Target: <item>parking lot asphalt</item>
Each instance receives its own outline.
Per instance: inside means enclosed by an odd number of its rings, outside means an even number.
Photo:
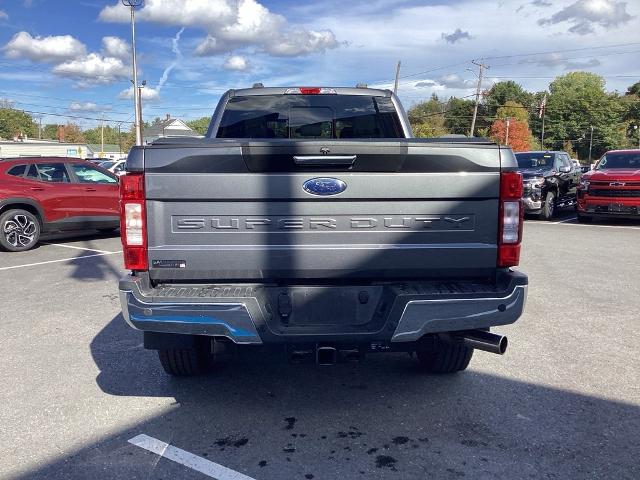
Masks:
[[[467,372],[451,376],[424,375],[407,354],[371,355],[362,363],[323,367],[287,364],[282,358],[244,354],[223,363],[211,375],[177,380],[164,374],[154,352],[142,349],[142,335],[126,326],[120,314],[116,282],[123,273],[119,238],[112,236],[52,237],[30,253],[0,253],[1,398],[0,478],[33,479],[192,479],[220,478],[289,479],[386,478],[409,479],[438,478],[640,478],[640,301],[640,224],[618,222],[577,225],[569,213],[554,223],[527,221],[520,268],[530,276],[529,297],[524,316],[515,324],[495,330],[509,335],[510,347],[504,357],[477,351]],[[138,446],[148,437],[164,442],[156,454]]]

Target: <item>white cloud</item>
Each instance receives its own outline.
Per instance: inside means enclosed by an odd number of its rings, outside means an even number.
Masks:
[[[601,65],[601,61],[596,58],[592,58],[585,60],[577,60],[568,58],[564,55],[559,53],[550,53],[531,60],[525,60],[521,62],[521,64],[532,63],[544,67],[562,67],[566,70],[570,70],[587,69],[599,66]]]
[[[447,88],[458,89],[464,89],[475,88],[477,82],[473,80],[469,79],[465,79],[461,78],[458,74],[449,74],[443,76],[436,80],[438,84],[443,86]]]
[[[39,37],[41,36],[32,37],[28,32],[22,31],[15,34],[12,38],[3,48],[6,57],[13,59],[19,59],[26,58],[35,62],[51,62],[55,63],[76,58],[86,54],[86,48],[84,44],[70,35]]]
[[[75,60],[71,60],[57,65],[53,68],[53,73],[60,76],[74,78],[80,80],[82,85],[97,84],[107,84],[121,78],[126,78],[130,73],[129,67],[125,65],[121,59],[110,57],[104,57],[96,53],[90,53],[90,54]]]
[[[0,20],[7,20],[9,17],[7,13],[2,10],[0,10]]]
[[[91,102],[71,102],[68,109],[73,112],[96,112],[109,110],[112,108],[109,106],[100,106],[95,103]]]
[[[159,90],[155,88],[148,87],[144,87],[141,91],[141,96],[143,101],[154,101],[159,100]],[[133,86],[120,92],[118,96],[119,99],[133,99]]]
[[[558,24],[564,22],[571,23],[570,32],[582,35],[593,33],[595,25],[599,25],[605,29],[618,26],[627,22],[633,17],[626,11],[627,3],[615,0],[577,0],[577,1],[565,7],[550,17],[541,19],[537,22],[542,25]]]
[[[289,24],[284,16],[272,12],[263,5],[254,0],[147,0],[137,14],[139,20],[168,25],[196,27],[203,29],[207,34],[195,50],[197,56],[210,56],[222,53],[229,53],[239,48],[251,47],[274,56],[299,56],[335,48],[340,46],[331,30],[311,30]],[[100,12],[99,20],[111,22],[127,22],[129,18],[128,10],[119,3],[105,8]]]
[[[105,56],[108,57],[118,58],[124,60],[130,58],[131,52],[130,45],[124,40],[118,37],[108,36],[102,38],[103,49],[102,49]]]
[[[243,57],[238,55],[234,55],[227,58],[223,66],[224,69],[235,71],[245,71],[249,69],[249,65],[248,61]]]

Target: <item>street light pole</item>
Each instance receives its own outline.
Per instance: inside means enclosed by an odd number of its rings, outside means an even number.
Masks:
[[[591,163],[592,157],[592,147],[593,135],[594,127],[592,126],[590,126],[590,134],[589,153],[589,159],[588,157],[589,163]]]
[[[638,125],[634,125],[633,128],[633,129],[638,131],[638,148],[640,151],[640,127]]]
[[[136,48],[135,37],[135,8],[141,6],[144,0],[121,0],[123,5],[130,7],[131,17],[132,51],[133,86],[133,91],[135,115],[135,123],[136,145],[142,145],[142,130],[139,99],[138,93],[137,70]]]

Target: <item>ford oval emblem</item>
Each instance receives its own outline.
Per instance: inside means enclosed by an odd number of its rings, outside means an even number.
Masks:
[[[343,192],[347,187],[346,183],[339,179],[326,177],[319,177],[317,178],[310,179],[303,183],[303,189],[307,192],[313,195],[325,196],[336,195]]]

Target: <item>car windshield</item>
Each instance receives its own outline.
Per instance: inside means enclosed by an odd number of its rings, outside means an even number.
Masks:
[[[103,168],[108,169],[112,167],[116,162],[112,161],[104,161],[98,164],[98,165]]]
[[[534,152],[526,152],[524,153],[517,153],[516,156],[517,162],[519,167],[524,169],[535,168],[552,168],[554,161],[554,154]]]
[[[609,153],[602,157],[597,165],[596,170],[613,169],[640,169],[640,152],[623,152],[618,153]]]
[[[400,138],[404,136],[398,115],[390,97],[358,95],[254,95],[232,97],[227,104],[218,132],[218,138]]]

